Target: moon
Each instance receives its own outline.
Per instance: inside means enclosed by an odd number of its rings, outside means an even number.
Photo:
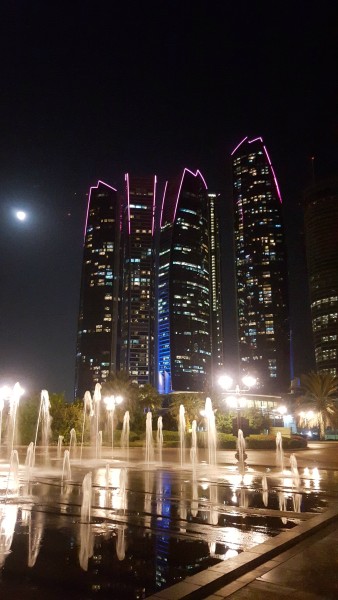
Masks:
[[[16,217],[19,221],[23,221],[26,220],[27,215],[26,212],[22,211],[23,210],[18,210],[16,213]]]

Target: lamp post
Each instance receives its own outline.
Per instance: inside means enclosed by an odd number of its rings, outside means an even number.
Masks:
[[[223,374],[225,375],[220,376],[218,380],[219,385],[226,391],[232,395],[227,396],[225,400],[227,404],[230,408],[235,408],[237,412],[237,430],[241,429],[241,409],[247,405],[247,400],[242,394],[248,391],[252,387],[256,386],[256,378],[249,375],[243,376],[240,383],[234,384],[233,379],[229,375]],[[241,385],[244,386],[244,388],[241,388]]]
[[[106,406],[106,410],[109,412],[111,420],[111,436],[112,452],[112,456],[113,458],[114,438],[114,414],[116,406],[117,405],[121,404],[123,401],[123,397],[119,395],[115,396],[116,395],[111,395],[113,396],[108,396],[104,398],[104,402]]]

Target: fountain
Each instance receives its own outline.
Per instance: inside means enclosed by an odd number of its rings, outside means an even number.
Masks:
[[[70,452],[69,450],[65,450],[64,455],[63,465],[62,474],[62,482],[71,480],[71,476],[70,457]]]
[[[101,386],[98,382],[95,387],[93,398],[93,404],[94,406],[92,424],[92,430],[91,432],[95,447],[95,457],[99,459],[101,449],[102,433],[100,437],[99,422],[100,424],[100,415],[101,393]]]
[[[58,436],[57,453],[57,459],[61,459],[62,450],[62,446],[64,438],[64,436],[60,435]]]
[[[73,427],[70,431],[70,435],[69,454],[69,458],[75,458],[76,456],[76,451],[77,439],[76,432],[74,428]]]
[[[185,455],[185,433],[186,429],[185,416],[185,410],[184,405],[180,404],[179,415],[179,429],[180,451],[180,463],[181,467],[183,466]]]
[[[162,462],[162,458],[163,438],[163,423],[162,416],[158,416],[157,427],[157,440],[158,456],[158,460],[161,465]]]
[[[9,453],[11,454],[13,450],[16,437],[17,419],[17,412],[19,404],[23,391],[19,383],[16,383],[10,396],[9,400],[10,404],[9,416],[8,433],[7,431]]]
[[[262,478],[262,497],[265,508],[268,504],[268,487],[267,478],[265,474],[264,474]]]
[[[236,444],[237,451],[235,456],[238,461],[238,468],[239,472],[243,475],[245,471],[245,460],[247,457],[247,455],[245,451],[246,447],[245,439],[243,433],[242,429],[238,429],[238,436]]]
[[[126,457],[128,462],[129,460],[129,447],[130,425],[130,420],[129,411],[126,411],[124,415],[123,422],[123,427],[121,437],[121,448],[125,450],[126,452]]]
[[[154,460],[153,438],[152,425],[152,413],[148,410],[146,417],[146,439],[145,458],[145,462],[148,464]]]
[[[295,455],[291,453],[290,458],[290,464],[292,476],[292,485],[298,489],[300,485],[300,477],[298,469],[297,460]]]
[[[70,445],[63,455],[62,472],[60,466],[63,436],[59,436],[57,446],[50,446],[48,465],[41,453],[34,454],[41,425],[48,422],[49,403],[47,393],[42,396],[35,440],[28,445],[24,469],[20,470],[18,450],[13,449],[10,463],[2,461],[5,485],[0,486],[5,508],[0,503],[0,561],[5,565],[12,542],[17,518],[19,531],[28,535],[28,565],[36,574],[44,563],[47,549],[58,545],[66,532],[72,542],[65,545],[70,553],[75,546],[79,558],[77,568],[88,573],[88,581],[93,582],[94,570],[99,584],[101,575],[99,560],[128,561],[132,566],[135,554],[141,562],[138,548],[144,548],[144,574],[146,580],[148,556],[153,555],[165,586],[177,577],[167,557],[172,556],[171,541],[175,537],[175,547],[184,556],[184,542],[196,543],[196,553],[200,547],[201,565],[206,566],[225,559],[274,535],[279,526],[281,531],[292,526],[308,508],[309,501],[301,491],[296,456],[290,455],[292,489],[290,493],[290,475],[283,476],[277,468],[268,473],[246,466],[246,447],[243,433],[239,428],[235,462],[232,451],[222,450],[217,467],[216,428],[211,398],[205,400],[205,414],[207,421],[207,450],[198,450],[197,421],[192,420],[190,462],[185,462],[185,410],[182,404],[179,411],[179,451],[167,448],[164,454],[166,462],[162,462],[163,439],[162,418],[157,419],[156,458],[155,462],[151,411],[147,413],[145,425],[145,456],[137,449],[129,448],[129,410],[124,414],[119,460],[112,461],[109,441],[105,435],[106,446],[102,445],[101,423],[97,416],[101,398],[99,389],[95,399],[95,411],[90,417],[91,441],[86,460],[82,454],[86,433],[85,420],[91,412],[91,397],[87,393],[82,428],[80,461],[76,459],[76,438],[75,429],[70,432]],[[247,524],[244,529],[237,523],[255,508],[255,518],[264,518],[264,527],[253,529]],[[16,521],[4,533],[6,503],[14,505]],[[122,582],[118,592],[122,596],[122,589],[132,572],[125,578],[123,567],[120,574],[112,568],[112,578],[120,578]],[[319,474],[313,470],[312,480],[318,486]],[[270,531],[268,524],[272,510],[276,511]],[[48,448],[44,434],[40,436],[43,449]],[[278,498],[278,505],[274,506],[273,498]],[[56,559],[54,569],[60,569]],[[16,553],[17,541],[11,554]],[[199,462],[199,454],[206,458]],[[36,558],[42,552],[41,561]],[[236,528],[240,535],[234,536]]]
[[[85,476],[83,480],[82,487],[82,494],[81,517],[81,521],[85,523],[89,523],[91,518],[92,493],[92,473],[88,472]]]
[[[212,407],[211,399],[207,397],[205,404],[205,415],[207,422],[207,439],[208,455],[208,459],[209,465],[216,465],[216,444],[217,440],[215,420],[215,416]]]
[[[282,473],[284,470],[284,454],[282,444],[282,436],[280,431],[278,431],[276,435],[276,462]]]
[[[48,452],[49,441],[51,436],[51,418],[49,410],[50,406],[49,395],[47,390],[42,390],[41,393],[40,405],[39,410],[37,422],[35,438],[34,449],[36,449],[37,443],[38,432],[40,423],[41,423],[41,444],[45,449],[46,455]]]

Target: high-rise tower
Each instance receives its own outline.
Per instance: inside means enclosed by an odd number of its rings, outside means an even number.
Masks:
[[[121,253],[123,262],[122,275],[121,316],[121,355],[120,368],[128,372],[132,381],[141,385],[149,383],[154,384],[155,373],[154,368],[154,304],[155,246],[154,242],[155,224],[155,209],[157,180],[156,176],[142,177],[129,176],[125,174],[125,194],[123,208]]]
[[[93,391],[96,383],[104,381],[110,372],[115,370],[117,342],[119,252],[120,235],[119,220],[119,203],[116,190],[105,182],[98,181],[97,185],[90,188],[85,229],[83,261],[81,285],[79,318],[77,342],[75,397],[82,397],[86,391]]]
[[[220,226],[220,194],[208,193],[209,219],[210,268],[211,298],[211,342],[212,346],[211,350],[212,360],[212,385],[216,385],[216,378],[223,366],[223,346],[224,342],[223,337],[222,293],[221,270]]]
[[[318,182],[307,189],[304,196],[304,217],[306,250],[308,269],[312,324],[316,364],[318,371],[327,371],[334,375],[338,375],[338,178]]]
[[[158,386],[160,392],[181,391],[203,391],[210,382],[211,362],[210,249],[209,208],[205,182],[200,172],[184,169],[182,177],[166,186],[162,203],[158,284]]]
[[[266,148],[261,137],[249,140],[246,136],[232,152],[234,224],[235,248],[235,266],[237,293],[237,317],[240,369],[240,373],[248,373],[257,377],[260,385],[268,391],[281,391],[289,389],[289,320],[287,264],[282,213],[282,201],[276,177]]]

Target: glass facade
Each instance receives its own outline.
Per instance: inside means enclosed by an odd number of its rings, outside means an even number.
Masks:
[[[220,232],[220,194],[208,193],[209,217],[210,262],[211,301],[211,318],[212,326],[211,331],[212,353],[212,385],[216,384],[216,378],[223,366],[223,328],[222,305],[221,265]]]
[[[193,172],[185,168],[180,180],[166,186],[161,214],[161,221],[158,284],[158,387],[160,392],[181,391],[203,391],[210,382],[211,360],[211,318],[209,210],[205,181],[199,171]]]
[[[249,373],[257,378],[260,385],[270,391],[287,390],[290,382],[289,355],[290,357],[287,263],[282,214],[282,202],[277,180],[266,148],[261,137],[250,140],[246,137],[235,149],[232,154],[235,254],[235,266],[237,293],[237,317],[240,369],[242,373]]]
[[[154,245],[156,192],[157,180],[156,176],[141,177],[125,175],[125,192],[123,206],[122,231],[122,254],[123,264],[121,304],[121,357],[120,368],[128,372],[132,381],[140,385],[149,383],[154,384],[154,325],[155,321],[154,308],[155,243]]]
[[[82,397],[87,390],[93,391],[97,382],[102,383],[107,377],[110,371],[116,369],[116,350],[117,336],[119,268],[119,243],[120,239],[119,218],[119,204],[116,190],[100,180],[89,192],[88,206],[85,233],[77,343],[75,397]]]
[[[307,189],[305,193],[304,215],[306,250],[308,269],[312,325],[316,365],[318,371],[327,371],[334,375],[338,375],[338,220],[338,179],[331,179],[316,184]]]

